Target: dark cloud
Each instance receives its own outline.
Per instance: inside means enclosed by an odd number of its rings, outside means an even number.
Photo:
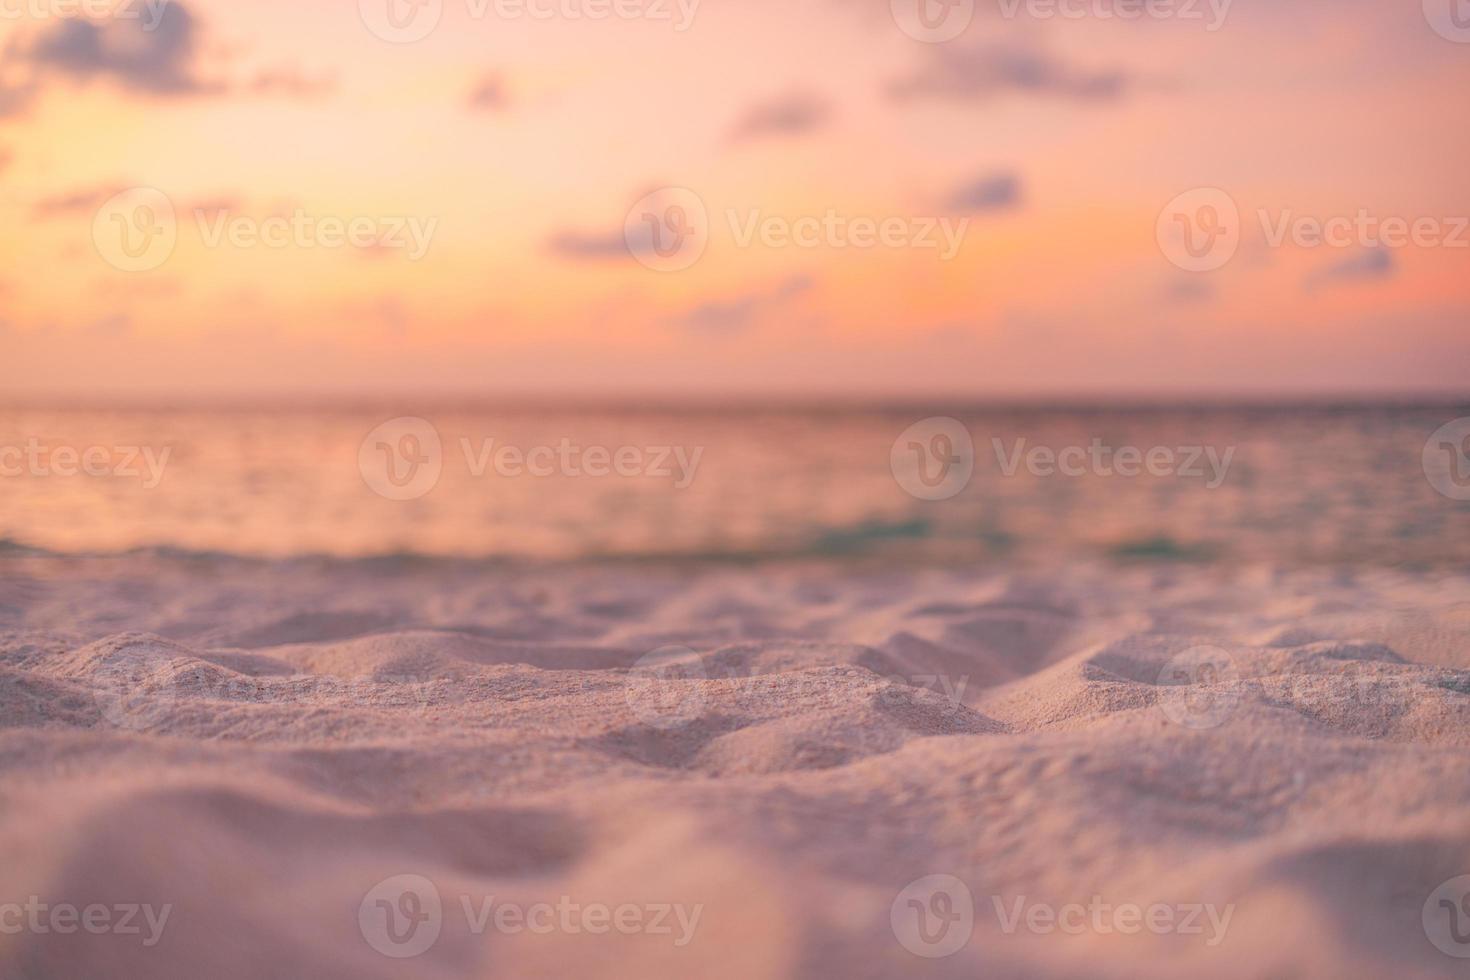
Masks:
[[[833,114],[832,106],[827,102],[812,95],[803,93],[793,93],[779,99],[752,107],[736,125],[732,134],[734,139],[742,140],[770,136],[795,136],[815,130],[826,124]]]
[[[756,292],[729,300],[707,302],[669,320],[673,325],[696,333],[730,333],[742,331],[753,325],[759,315],[767,314],[813,287],[814,283],[810,276],[798,275],[786,280],[773,289]]]
[[[82,80],[107,79],[131,91],[157,95],[173,95],[205,92],[219,87],[200,81],[194,70],[199,39],[197,21],[181,4],[175,2],[165,5],[153,30],[147,29],[145,20],[114,19],[99,23],[76,19],[62,20],[40,35],[31,52],[31,61],[42,69]]]
[[[509,100],[503,79],[497,74],[489,74],[480,79],[470,93],[467,100],[468,108],[479,111],[501,111],[508,107]]]
[[[1327,284],[1378,280],[1392,277],[1396,271],[1396,261],[1389,250],[1381,248],[1369,248],[1355,255],[1342,259],[1319,270],[1308,277],[1307,286],[1313,287]]]
[[[962,213],[975,213],[1013,209],[1021,203],[1021,181],[1015,174],[1003,173],[987,175],[956,189],[947,200],[945,206],[948,211]]]
[[[889,95],[896,99],[936,98],[958,101],[983,101],[1004,94],[1019,93],[1084,101],[1109,101],[1122,97],[1132,83],[1130,77],[1119,71],[1091,71],[1069,65],[1038,48],[1016,44],[990,43],[970,46],[947,44],[929,46],[927,62],[910,76],[889,83]]]

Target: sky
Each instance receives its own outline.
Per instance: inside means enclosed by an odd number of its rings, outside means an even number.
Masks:
[[[0,0],[0,390],[14,397],[465,394],[482,396],[647,395],[1068,397],[1464,393],[1470,372],[1470,135],[1470,5],[1463,0],[634,0],[169,0]]]

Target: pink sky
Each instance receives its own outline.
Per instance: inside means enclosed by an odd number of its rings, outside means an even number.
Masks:
[[[387,0],[235,3],[195,0],[77,22],[61,0],[4,0],[0,12],[0,302],[0,385],[9,394],[558,393],[926,395],[1183,394],[1463,391],[1470,363],[1470,180],[1463,96],[1470,87],[1470,40],[1431,25],[1434,3],[1234,1],[1125,22],[1102,0],[1072,0],[1073,18],[1047,17],[1048,0],[981,0],[955,39],[928,44],[904,33],[905,0],[730,0],[619,0],[634,17],[589,18],[601,0],[525,0],[545,18],[474,0],[443,0],[435,29],[410,44],[375,37]],[[1186,272],[1158,231],[1166,204],[1197,187],[1222,189],[1238,209],[1239,248],[1216,269]],[[687,188],[705,211],[697,259],[664,269],[623,233],[633,202],[663,187]],[[172,208],[171,246],[136,271],[119,267],[115,194],[150,187]],[[295,217],[318,229],[358,221],[382,245],[365,249],[294,229],[277,247],[248,237]],[[1356,219],[1341,245],[1270,239],[1283,219]],[[1373,247],[1356,216],[1422,230],[1402,247]],[[892,240],[860,247],[864,230],[887,227]]]

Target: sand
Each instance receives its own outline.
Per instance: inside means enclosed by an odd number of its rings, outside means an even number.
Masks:
[[[90,560],[16,554],[0,564],[1,977],[188,977],[1455,977],[1470,972],[1470,878],[1470,789],[1470,578],[1400,569],[1073,565],[1022,569],[643,564],[505,565],[448,561],[255,561],[146,554]],[[94,909],[90,930],[55,908]]]

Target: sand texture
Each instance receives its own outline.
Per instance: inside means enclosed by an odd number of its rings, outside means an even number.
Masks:
[[[144,555],[90,561],[14,556],[0,566],[0,828],[5,901],[171,907],[159,936],[29,928],[0,934],[0,977],[740,977],[1457,977],[1470,971],[1457,940],[1435,890],[1470,871],[1470,580],[1401,570],[1073,566],[1023,570],[644,565],[501,566],[450,561],[253,561]],[[391,916],[424,915],[413,940],[388,935]],[[536,930],[492,910],[549,907]],[[1137,926],[1126,906],[1156,910],[1158,929]]]

